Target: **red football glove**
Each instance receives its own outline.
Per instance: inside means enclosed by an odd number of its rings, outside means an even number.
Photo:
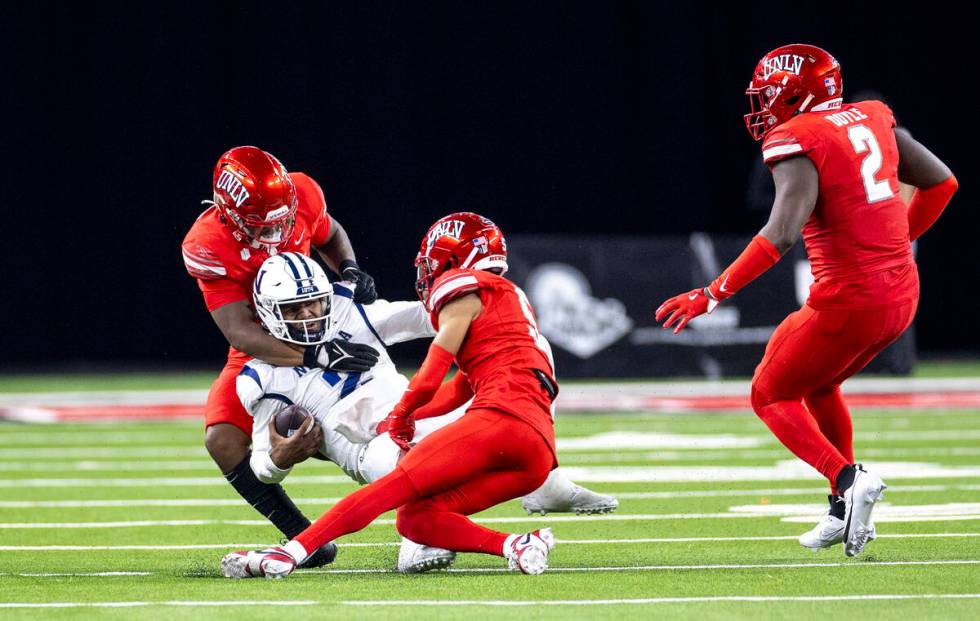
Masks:
[[[402,407],[396,406],[394,410],[377,426],[380,433],[382,426],[386,426],[387,433],[394,443],[399,446],[402,450],[407,451],[411,450],[411,442],[414,437],[415,429],[415,422],[413,417]]]
[[[696,289],[689,292],[669,298],[656,310],[655,319],[659,322],[669,314],[663,325],[663,329],[668,329],[676,323],[673,333],[678,334],[687,324],[690,320],[700,315],[712,312],[719,302],[707,296],[704,289]]]

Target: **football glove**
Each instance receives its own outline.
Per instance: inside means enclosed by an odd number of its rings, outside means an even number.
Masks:
[[[378,297],[374,280],[370,275],[360,269],[355,261],[346,260],[341,265],[341,276],[345,280],[355,284],[354,301],[360,304],[372,304]]]
[[[322,344],[306,348],[304,355],[304,366],[311,367],[317,367],[343,372],[365,372],[371,369],[379,360],[379,352],[371,346],[348,342],[341,339],[335,339]]]
[[[675,335],[679,333],[688,323],[692,319],[700,315],[712,312],[719,302],[711,297],[708,291],[704,288],[695,290],[669,298],[656,311],[655,318],[658,322],[667,317],[663,324],[663,328],[667,329],[676,324],[673,331]]]
[[[402,408],[396,406],[394,410],[378,426],[379,431],[386,423],[387,432],[394,443],[399,446],[402,450],[407,451],[411,450],[411,442],[414,437],[415,429],[415,419]]]

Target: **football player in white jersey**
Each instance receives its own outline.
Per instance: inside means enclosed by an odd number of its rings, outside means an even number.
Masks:
[[[409,381],[399,373],[384,348],[394,343],[435,336],[427,313],[420,302],[391,302],[380,300],[365,306],[353,301],[353,287],[340,282],[331,285],[321,267],[309,258],[295,253],[284,253],[268,258],[258,272],[253,285],[253,302],[259,319],[272,336],[300,348],[330,341],[342,350],[342,341],[371,345],[379,351],[379,362],[365,373],[341,373],[317,368],[273,366],[258,360],[247,362],[237,379],[237,394],[253,419],[251,468],[264,483],[279,483],[297,463],[317,454],[338,465],[356,482],[369,483],[391,472],[403,453],[386,433],[378,434],[378,427],[406,390]],[[522,499],[527,512],[607,513],[616,509],[619,503],[613,496],[598,494],[572,483],[556,468],[541,488]],[[397,569],[412,573],[450,566],[456,553],[424,546],[403,539]],[[302,407],[314,419],[293,436],[284,439],[275,429],[274,416],[291,406]],[[464,415],[465,406],[450,413],[419,420],[415,441]]]

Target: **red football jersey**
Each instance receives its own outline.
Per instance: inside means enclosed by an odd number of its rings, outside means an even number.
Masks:
[[[270,255],[262,249],[257,249],[235,239],[230,228],[224,223],[219,208],[212,206],[200,215],[186,235],[182,244],[183,259],[188,273],[196,278],[209,312],[233,302],[251,299],[252,282],[261,265]],[[298,203],[296,219],[291,238],[280,247],[281,252],[297,252],[308,255],[311,247],[325,244],[330,232],[330,222],[322,189],[313,179],[302,173],[288,173],[296,188]],[[231,347],[229,357],[245,355]]]
[[[783,159],[803,154],[813,162],[819,174],[819,192],[814,212],[803,227],[803,238],[815,279],[807,304],[818,310],[845,309],[871,309],[895,306],[916,299],[918,295],[918,277],[909,239],[907,207],[899,195],[898,166],[899,158],[894,132],[895,120],[891,110],[880,101],[864,101],[829,111],[799,114],[766,135],[762,148],[764,161],[770,166]]]
[[[430,293],[431,321],[438,330],[438,314],[442,307],[451,300],[470,293],[476,293],[481,297],[482,311],[469,327],[468,333],[456,356],[456,365],[469,379],[475,394],[472,407],[497,409],[520,418],[538,430],[554,451],[552,400],[532,370],[543,371],[557,391],[550,345],[538,331],[535,315],[524,292],[509,280],[486,271],[451,269],[435,280]]]

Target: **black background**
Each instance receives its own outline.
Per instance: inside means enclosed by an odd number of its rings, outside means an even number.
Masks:
[[[350,2],[340,3],[83,3],[4,8],[0,25],[3,77],[2,199],[4,207],[2,368],[7,371],[89,365],[214,367],[224,360],[224,341],[210,320],[194,282],[183,270],[178,244],[209,196],[212,166],[224,149],[253,143],[277,155],[289,169],[309,173],[321,183],[332,214],[348,229],[362,266],[376,277],[380,292],[391,299],[411,297],[417,240],[434,219],[453,210],[473,210],[491,217],[508,233],[684,234],[697,230],[751,235],[761,223],[745,206],[745,183],[758,148],[743,129],[744,87],[759,56],[781,44],[803,40],[829,49],[842,63],[845,93],[870,88],[883,92],[903,124],[954,168],[962,186],[945,217],[919,244],[923,291],[918,327],[919,347],[928,353],[980,349],[977,309],[975,151],[976,61],[973,20],[930,2],[930,13],[901,12],[896,4],[740,3],[716,10],[698,3],[616,2]],[[675,291],[647,291],[650,309]]]

